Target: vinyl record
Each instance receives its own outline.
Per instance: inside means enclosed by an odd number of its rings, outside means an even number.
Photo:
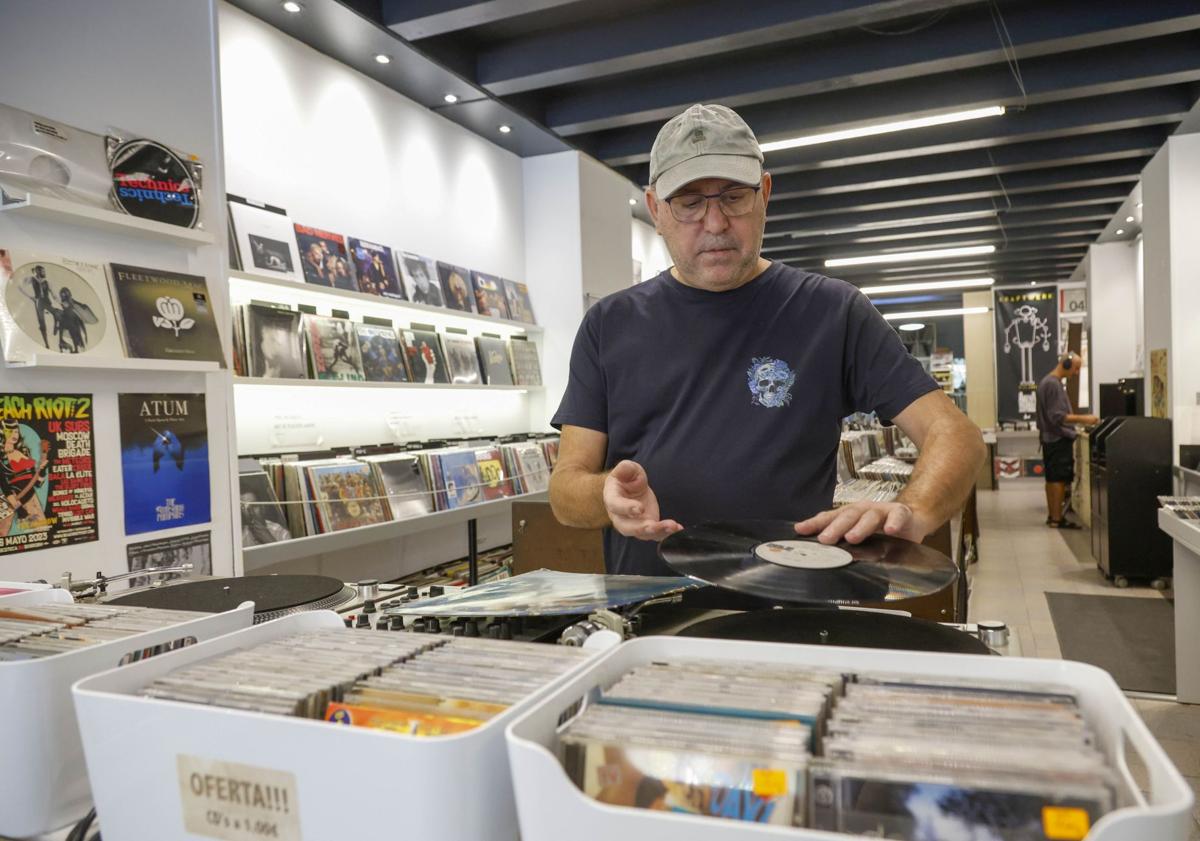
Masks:
[[[199,185],[191,167],[169,148],[154,141],[140,139],[123,142],[112,151],[109,164],[112,177],[112,196],[115,206],[129,215],[187,228],[196,227],[199,220]]]
[[[950,559],[935,550],[908,541],[876,535],[855,546],[844,542],[832,547],[795,534],[793,522],[781,520],[750,520],[708,523],[686,529],[666,538],[660,545],[659,554],[677,573],[723,588],[776,601],[803,604],[856,604],[914,598],[940,591],[955,580],[958,572]]]
[[[10,281],[5,286],[3,303],[12,319],[36,352],[79,354],[94,350],[100,345],[106,333],[109,308],[99,295],[107,293],[107,289],[98,290],[80,274],[57,260],[36,260],[13,267]],[[103,276],[96,279],[103,284]]]

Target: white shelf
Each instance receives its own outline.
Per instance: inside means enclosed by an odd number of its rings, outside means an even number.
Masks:
[[[1184,519],[1176,516],[1167,509],[1158,509],[1158,522],[1159,528],[1170,536],[1177,542],[1200,556],[1200,521]]]
[[[89,226],[119,233],[143,236],[153,239],[168,240],[194,247],[213,244],[216,240],[211,233],[201,230],[191,229],[128,215],[116,211],[47,196],[36,193],[27,192],[22,195],[9,193],[9,197],[18,200],[0,205],[0,212],[15,213],[21,215]]]
[[[472,312],[465,312],[444,307],[422,304],[359,292],[321,286],[279,278],[238,271],[229,271],[230,283],[260,284],[286,289],[295,296],[325,301],[332,307],[337,307],[339,302],[351,302],[386,308],[406,313],[419,322],[421,316],[429,317],[436,316],[435,320],[444,321],[462,320],[484,329],[489,325],[510,331],[519,331],[532,335],[539,335],[544,332],[541,326],[518,321],[496,318]]]
[[[221,370],[220,364],[212,361],[203,361],[145,358],[97,357],[75,354],[50,354],[39,356],[34,354],[25,362],[5,362],[6,367],[12,369],[40,368],[83,369],[110,371],[166,371],[182,373],[212,373]]]
[[[282,378],[262,378],[235,376],[233,383],[237,386],[289,387],[324,387],[347,388],[427,389],[463,391],[511,391],[524,392],[544,390],[544,386],[538,386],[450,384],[434,383],[349,381]]]
[[[545,491],[519,495],[411,518],[282,541],[243,549],[243,574],[252,574],[257,569],[279,563],[389,540],[461,523],[474,519],[508,513],[513,501],[543,501],[548,498]]]

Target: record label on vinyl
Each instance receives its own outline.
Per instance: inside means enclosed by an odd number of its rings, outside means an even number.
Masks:
[[[140,139],[123,142],[113,150],[110,159],[110,168],[112,176],[112,198],[118,208],[129,215],[187,228],[196,228],[199,221],[199,207],[198,184],[192,167],[168,147],[154,141]]]
[[[49,261],[35,261],[14,267],[10,281],[5,285],[4,304],[15,323],[28,340],[38,349],[56,353],[85,353],[99,346],[107,328],[104,306],[98,293],[86,279],[60,263]]]

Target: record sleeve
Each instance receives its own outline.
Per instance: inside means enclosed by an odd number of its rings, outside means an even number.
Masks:
[[[387,521],[390,517],[379,488],[375,482],[370,465],[359,462],[344,463],[307,468],[313,482],[316,501],[321,514],[325,532],[376,524]]]
[[[470,279],[470,272],[464,268],[438,261],[436,265],[445,303],[448,308],[468,312],[476,312],[475,305]]]
[[[292,223],[284,209],[256,202],[231,194],[227,196],[230,216],[233,224],[240,261],[245,271],[302,282],[299,257],[296,248]]]
[[[500,449],[496,447],[488,447],[475,450],[475,455],[479,471],[483,500],[488,501],[514,495],[513,484],[506,474]]]
[[[118,358],[124,356],[103,265],[65,258],[47,257],[0,248],[0,336],[3,340],[4,357],[7,362],[26,362],[40,354],[85,354]]]
[[[473,270],[471,275],[475,298],[476,310],[481,314],[503,319],[510,319],[509,310],[507,305],[503,281],[497,277]]]
[[[201,166],[195,155],[184,155],[157,141],[145,139],[122,139],[111,137],[106,139],[109,166],[112,180],[111,197],[116,208],[129,215],[186,228],[201,228]]]
[[[409,382],[408,374],[399,341],[393,328],[368,324],[355,324],[362,359],[365,379],[372,382]]]
[[[414,383],[450,383],[447,361],[441,347],[437,333],[419,330],[404,330],[401,334],[409,370]]]
[[[105,140],[102,135],[82,130],[64,123],[5,105],[0,104],[0,191],[14,200],[24,199],[23,193],[34,193],[107,210],[113,210],[110,197],[112,181],[107,162]]]
[[[432,499],[427,481],[419,458],[413,455],[401,454],[388,454],[376,456],[368,456],[363,459],[374,467],[380,485],[387,496],[392,518],[396,520],[405,519],[430,513],[433,509]]]
[[[363,293],[403,300],[406,297],[397,274],[392,250],[386,246],[360,239],[350,237],[348,241],[359,289]]]
[[[295,223],[294,228],[300,263],[305,283],[357,292],[358,286],[354,276],[352,259],[343,235]]]
[[[453,383],[460,384],[479,384],[481,380],[479,365],[474,342],[468,336],[445,334],[442,339],[449,365],[449,371]]]
[[[482,501],[483,497],[478,466],[474,452],[459,450],[445,452],[435,455],[440,462],[447,509],[459,508]]]
[[[252,303],[244,309],[248,369],[246,374],[251,377],[304,379],[306,374],[301,327],[301,313],[289,309]]]
[[[506,344],[503,339],[487,336],[480,336],[475,339],[482,374],[484,382],[489,385],[514,385],[512,373],[509,363]]]
[[[537,386],[542,385],[542,378],[536,344],[531,341],[513,338],[508,341],[508,348],[513,373],[513,377],[515,385]]]
[[[521,479],[526,493],[533,493],[547,490],[549,486],[549,471],[542,448],[536,443],[517,444],[517,456],[521,469]]]
[[[120,317],[123,339],[128,356],[142,358],[176,359],[217,362],[224,368],[224,355],[206,282],[203,277],[169,271],[143,268],[113,263],[110,270],[114,298]]]
[[[125,533],[130,535],[209,522],[211,518],[209,459],[205,394],[151,394],[117,394],[120,424]]]
[[[289,539],[291,535],[287,525],[287,521],[266,473],[256,472],[239,474],[239,486],[242,547],[262,545]]]
[[[510,319],[532,324],[536,324],[528,288],[526,284],[505,279],[503,283]]]
[[[320,380],[363,381],[364,377],[361,356],[352,323],[345,319],[305,314],[303,320],[310,364],[315,378]]]
[[[159,569],[191,563],[192,569],[188,576],[211,576],[212,568],[210,531],[204,531],[128,544],[126,550],[128,572],[150,569]],[[128,579],[128,588],[133,589],[184,577],[183,573],[164,576],[136,576]]]
[[[397,263],[400,269],[407,298],[414,303],[443,307],[446,305],[439,280],[437,268],[432,259],[405,252],[397,252]]]

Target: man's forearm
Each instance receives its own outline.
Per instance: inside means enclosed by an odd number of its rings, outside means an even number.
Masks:
[[[553,513],[560,523],[575,528],[603,528],[611,524],[603,499],[603,488],[607,473],[593,473],[577,468],[555,469],[550,481],[549,496]]]
[[[931,427],[924,442],[911,479],[897,500],[908,505],[935,529],[951,517],[961,506],[974,484],[980,467],[986,456],[986,449],[979,431],[964,415],[961,420],[950,418],[940,420]]]

